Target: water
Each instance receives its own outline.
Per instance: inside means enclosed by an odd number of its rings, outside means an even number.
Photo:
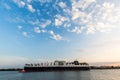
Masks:
[[[120,70],[118,69],[114,69],[110,70],[98,70],[82,71],[74,71],[58,72],[36,72],[24,73],[20,73],[16,71],[0,71],[0,80],[120,80]]]

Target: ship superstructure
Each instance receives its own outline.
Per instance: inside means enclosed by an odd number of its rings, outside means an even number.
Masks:
[[[57,61],[51,62],[40,63],[30,64],[26,64],[25,63],[24,72],[32,72],[45,71],[74,71],[74,70],[78,71],[83,70],[90,70],[89,64],[84,62],[81,63],[76,60],[72,62],[61,61],[55,60]]]

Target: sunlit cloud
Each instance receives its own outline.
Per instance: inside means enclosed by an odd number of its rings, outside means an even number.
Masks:
[[[66,3],[62,2],[59,2],[58,5],[62,8],[66,8],[67,6],[66,7]]]
[[[39,28],[40,27],[35,27],[34,30],[36,33],[40,33],[41,32]]]
[[[62,36],[58,34],[56,34],[52,31],[48,32],[50,33],[52,39],[56,40],[59,41],[57,40],[62,40]]]
[[[24,28],[20,25],[19,24],[18,29],[21,29]]]
[[[44,22],[43,20],[43,24],[42,22],[40,26],[43,28],[45,28],[51,24],[51,20],[45,20]]]
[[[66,21],[69,21],[69,19],[65,17],[60,15],[61,14],[57,14],[56,16],[55,14],[55,26],[59,26],[63,25]]]
[[[47,10],[47,12],[45,12],[46,16],[53,17],[51,18],[46,18],[42,17],[40,18],[33,16],[35,17],[31,17],[28,15],[26,15],[30,18],[27,21],[30,25],[42,28],[45,28],[48,32],[49,30],[49,28],[46,28],[50,26],[54,27],[53,26],[57,28],[60,27],[59,30],[62,28],[67,32],[65,33],[70,32],[80,34],[80,33],[89,34],[94,34],[98,32],[104,33],[108,33],[112,31],[112,29],[113,29],[120,25],[120,20],[119,22],[120,14],[120,7],[115,5],[114,3],[104,1],[101,5],[98,0],[71,0],[70,2],[71,6],[66,3],[67,2],[61,1],[55,1],[55,3],[51,6],[50,7],[59,12],[59,13],[51,14],[54,12],[51,10]],[[48,4],[46,4],[46,8],[42,10],[41,8],[41,10],[34,8],[32,4],[29,3],[31,2],[35,2],[31,0],[27,0],[27,2],[25,2],[18,0],[12,0],[20,7],[25,7],[31,12],[36,12],[38,13],[33,13],[34,15],[43,16],[42,12],[46,11]],[[50,2],[44,1],[46,2],[42,2],[41,4],[47,3],[51,4],[52,2],[51,0]],[[33,27],[35,33],[37,31],[40,33],[40,30],[36,29]],[[38,3],[40,3],[41,2],[39,0]],[[63,14],[61,14],[62,11]],[[38,5],[41,6],[43,5]],[[61,33],[56,33],[59,34]]]
[[[25,2],[20,0],[12,0],[21,8],[25,6]]]
[[[34,9],[32,5],[28,4],[27,3],[27,7],[30,12],[35,12],[37,10]]]
[[[26,37],[28,36],[28,33],[24,31],[23,33],[22,31],[22,35]]]
[[[27,0],[28,4],[29,3],[33,0]]]

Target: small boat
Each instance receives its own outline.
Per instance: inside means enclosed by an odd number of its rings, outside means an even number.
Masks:
[[[23,69],[18,72],[24,73],[27,72]]]

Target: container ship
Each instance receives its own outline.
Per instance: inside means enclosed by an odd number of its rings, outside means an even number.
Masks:
[[[75,71],[86,70],[90,70],[90,67],[88,63],[84,62],[80,63],[80,62],[76,60],[72,62],[60,61],[56,60],[56,61],[48,63],[49,62],[44,63],[30,64],[25,64],[24,69],[19,72],[37,72],[52,71]]]

